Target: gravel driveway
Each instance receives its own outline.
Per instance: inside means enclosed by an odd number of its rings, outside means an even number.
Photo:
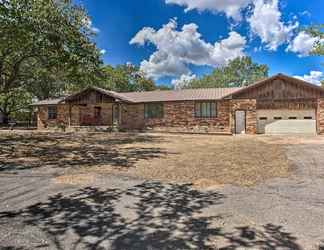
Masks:
[[[287,157],[294,165],[293,175],[285,178],[273,178],[252,187],[242,187],[230,185],[204,190],[197,190],[188,185],[169,184],[110,174],[92,174],[91,183],[63,184],[56,181],[58,172],[55,168],[22,169],[18,171],[0,171],[0,249],[7,249],[297,249],[324,249],[324,137],[261,137],[267,144],[281,144]]]

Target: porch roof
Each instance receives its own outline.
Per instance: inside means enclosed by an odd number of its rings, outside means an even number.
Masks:
[[[55,98],[47,99],[35,102],[31,104],[31,106],[35,106],[50,105],[57,105],[63,102],[64,102],[65,97],[58,97],[60,98]]]

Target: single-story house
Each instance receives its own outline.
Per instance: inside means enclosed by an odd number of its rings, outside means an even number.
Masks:
[[[313,84],[291,77],[279,74],[243,88],[220,88],[175,90],[140,92],[119,93],[95,87],[90,87],[78,93],[62,98],[39,101],[33,104],[37,111],[37,124],[39,129],[46,129],[62,125],[69,128],[116,126],[125,130],[149,130],[175,132],[199,132],[233,134],[239,134],[243,133],[250,134],[265,133],[269,134],[284,133],[324,133],[324,89]]]

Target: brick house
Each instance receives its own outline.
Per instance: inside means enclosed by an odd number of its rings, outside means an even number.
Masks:
[[[232,134],[281,133],[324,133],[324,90],[320,87],[298,79],[279,74],[243,88],[226,88],[192,89],[165,91],[135,92],[129,93],[119,93],[94,87],[90,87],[80,92],[67,97],[41,101],[33,104],[37,110],[37,121],[38,129],[48,129],[64,124],[68,129],[111,127],[115,126],[127,130],[148,130],[174,132],[194,132]]]

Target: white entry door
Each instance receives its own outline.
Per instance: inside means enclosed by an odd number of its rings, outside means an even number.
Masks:
[[[241,134],[245,133],[246,127],[246,115],[245,111],[238,110],[236,111],[235,112],[235,133],[237,134]]]

